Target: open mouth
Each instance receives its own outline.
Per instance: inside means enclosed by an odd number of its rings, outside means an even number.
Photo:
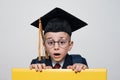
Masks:
[[[61,54],[59,53],[54,53],[55,56],[59,56]]]
[[[60,61],[61,57],[61,54],[59,53],[54,53],[53,55],[53,59],[56,61]]]

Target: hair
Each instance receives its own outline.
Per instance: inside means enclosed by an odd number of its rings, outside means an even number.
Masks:
[[[48,22],[45,28],[44,33],[45,34],[48,32],[66,32],[70,37],[72,33],[72,32],[70,24],[67,22],[67,20],[60,18],[54,18]]]

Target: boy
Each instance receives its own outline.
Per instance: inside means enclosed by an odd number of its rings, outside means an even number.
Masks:
[[[38,58],[32,60],[30,67],[30,69],[35,69],[37,71],[42,71],[42,69],[60,69],[58,68],[67,69],[71,69],[75,71],[76,72],[78,72],[87,68],[88,68],[87,63],[85,59],[79,55],[70,55],[69,56],[68,51],[70,51],[73,45],[73,41],[71,41],[71,38],[72,32],[78,29],[87,25],[88,24],[84,22],[70,14],[63,10],[59,8],[56,8],[54,9],[42,17],[40,19],[42,23],[42,27],[44,31],[44,46],[45,50],[49,56],[49,58],[47,59],[41,58],[43,59],[39,61]],[[40,20],[37,20],[30,25],[32,25],[36,27],[38,27],[39,21]]]

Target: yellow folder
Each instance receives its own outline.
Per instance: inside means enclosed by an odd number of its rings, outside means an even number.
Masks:
[[[107,80],[107,72],[105,68],[97,69],[89,69],[83,70],[80,72],[76,73],[70,69],[48,69],[44,70],[41,72],[37,72],[33,69],[34,70],[31,70],[27,68],[13,68],[12,71],[12,80]]]

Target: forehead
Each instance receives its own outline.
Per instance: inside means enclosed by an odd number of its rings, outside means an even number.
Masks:
[[[67,33],[63,32],[47,32],[45,35],[45,39],[52,39],[56,40],[62,38],[64,38],[69,39],[70,37]]]

